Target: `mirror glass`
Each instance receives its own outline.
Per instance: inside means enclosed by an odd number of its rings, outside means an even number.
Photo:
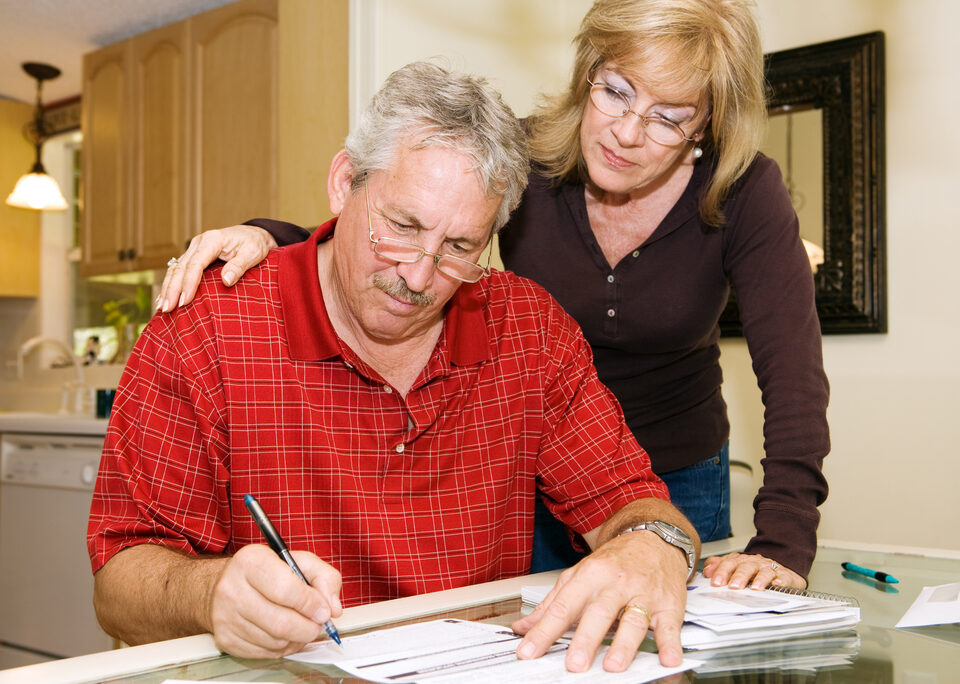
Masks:
[[[823,262],[824,254],[822,122],[822,111],[812,107],[787,105],[770,111],[767,132],[760,151],[778,162],[791,200],[799,219],[800,231],[814,274]]]
[[[876,32],[767,54],[765,59],[769,128],[763,151],[778,161],[798,214],[814,277],[817,310],[823,334],[873,333],[886,331],[884,88],[884,33]],[[723,336],[743,335],[734,291],[719,323]]]

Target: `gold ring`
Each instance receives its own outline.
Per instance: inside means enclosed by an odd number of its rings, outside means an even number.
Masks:
[[[175,257],[172,257],[167,263],[167,267],[171,267],[179,263],[179,259]]]
[[[630,611],[635,611],[639,612],[644,616],[648,623],[650,622],[651,618],[649,611],[643,606],[639,604],[628,604],[623,610],[621,617],[625,614]]]
[[[775,561],[771,561],[771,570],[774,572],[775,576],[777,574],[779,569],[780,569],[780,565]]]

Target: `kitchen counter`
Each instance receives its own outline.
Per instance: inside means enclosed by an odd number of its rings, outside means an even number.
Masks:
[[[104,436],[106,431],[108,420],[86,415],[53,413],[6,411],[0,411],[0,433],[9,432],[24,433]]]

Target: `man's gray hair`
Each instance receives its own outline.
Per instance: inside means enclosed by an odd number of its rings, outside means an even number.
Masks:
[[[503,197],[492,229],[499,230],[519,203],[526,184],[529,166],[525,133],[512,111],[502,100],[501,95],[482,78],[451,72],[432,63],[415,62],[398,69],[389,76],[361,116],[358,126],[346,139],[345,148],[353,166],[352,190],[357,193],[371,172],[389,168],[402,141],[413,136],[412,150],[441,145],[471,156],[477,176],[489,197]]]

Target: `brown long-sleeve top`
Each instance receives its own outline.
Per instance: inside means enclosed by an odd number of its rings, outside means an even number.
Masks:
[[[745,551],[765,555],[806,576],[816,551],[817,507],[826,497],[827,485],[820,466],[830,447],[826,415],[828,384],[823,369],[820,332],[811,271],[800,237],[797,218],[775,162],[760,155],[736,184],[723,208],[727,224],[713,229],[701,222],[697,203],[713,169],[708,157],[699,162],[682,197],[646,241],[611,269],[589,225],[583,184],[565,184],[555,188],[534,172],[521,205],[500,235],[500,252],[506,267],[543,285],[580,324],[593,349],[599,377],[617,396],[638,442],[650,453],[655,472],[664,473],[701,461],[715,454],[730,436],[726,408],[722,395],[718,322],[732,286],[736,293],[745,335],[765,407],[763,484],[754,502],[757,533]]]

